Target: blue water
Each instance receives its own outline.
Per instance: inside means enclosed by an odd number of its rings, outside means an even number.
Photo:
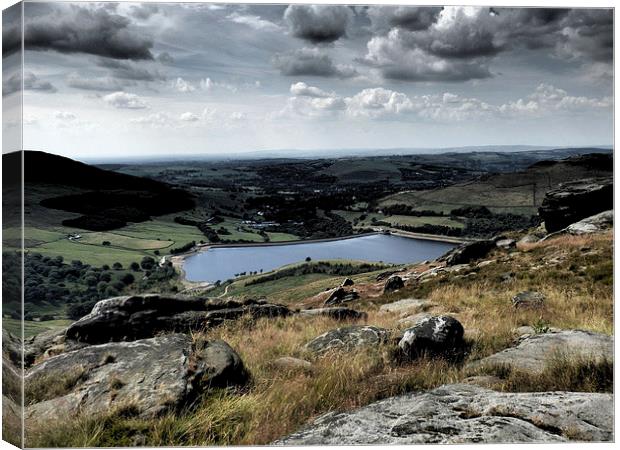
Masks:
[[[437,258],[455,246],[455,244],[433,241],[407,238],[396,236],[379,234],[325,242],[314,242],[299,244],[288,244],[273,246],[211,248],[186,258],[183,268],[189,281],[206,282],[224,281],[233,278],[237,274],[243,272],[260,271],[267,272],[285,265],[303,261],[309,256],[312,260],[345,259],[401,264],[418,262]]]

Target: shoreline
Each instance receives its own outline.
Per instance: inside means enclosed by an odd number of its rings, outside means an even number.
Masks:
[[[332,242],[357,238],[386,234],[412,239],[444,242],[458,245],[472,241],[472,239],[454,237],[411,232],[390,228],[388,234],[381,231],[377,231],[339,237],[302,240],[294,240],[274,242],[240,243],[234,244],[215,244],[209,243],[203,244],[199,244],[189,251],[181,254],[167,256],[172,264],[179,272],[180,282],[185,287],[184,291],[203,289],[207,290],[213,288],[214,284],[209,282],[198,282],[187,280],[183,265],[186,258],[194,255],[203,251],[207,251],[212,248],[237,248],[268,247],[288,245],[298,245],[328,242]]]

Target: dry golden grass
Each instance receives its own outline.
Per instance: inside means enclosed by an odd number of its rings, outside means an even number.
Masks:
[[[447,383],[453,383],[479,373],[442,359],[424,359],[402,364],[392,358],[393,343],[348,353],[334,352],[321,357],[304,351],[304,344],[326,331],[346,324],[322,317],[303,318],[295,317],[236,321],[195,336],[195,339],[221,339],[229,343],[239,354],[252,375],[252,383],[244,389],[210,391],[191,409],[171,413],[154,420],[141,420],[118,413],[51,426],[32,435],[28,445],[36,446],[165,445],[220,445],[267,444],[297,429],[313,418],[330,411],[357,408],[378,399],[406,392],[429,389]],[[516,326],[529,325],[584,329],[613,334],[612,235],[591,237],[561,237],[542,243],[524,246],[512,254],[497,252],[488,258],[497,261],[481,268],[470,268],[474,275],[458,278],[453,274],[439,276],[426,283],[411,285],[397,293],[362,300],[356,305],[368,313],[365,323],[397,330],[400,314],[379,312],[379,304],[404,298],[428,298],[434,305],[429,312],[453,315],[464,325],[470,352],[465,362],[485,356],[512,345]],[[557,358],[540,375],[498,370],[503,380],[495,388],[508,391],[539,390],[611,391],[613,363],[605,361],[598,363]],[[523,290],[538,290],[546,296],[542,310],[516,309],[511,304],[512,296]],[[300,357],[312,363],[312,370],[282,370],[272,364],[280,356]],[[505,273],[515,274],[505,281]]]

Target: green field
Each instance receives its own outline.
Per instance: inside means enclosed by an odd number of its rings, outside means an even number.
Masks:
[[[457,228],[464,228],[464,223],[449,217],[433,216],[423,216],[419,217],[415,216],[397,215],[387,215],[375,213],[368,213],[364,220],[358,221],[362,213],[350,211],[340,211],[334,211],[347,220],[352,223],[358,219],[357,228],[363,228],[374,227],[373,220],[387,222],[393,225],[420,226],[427,224],[434,225],[439,225]]]
[[[46,331],[66,327],[73,322],[70,320],[51,320],[49,321],[43,321],[39,322],[33,321],[24,321],[24,335],[26,338]],[[7,318],[2,318],[3,328],[7,330],[12,334],[16,336],[21,336],[21,321],[19,320]]]

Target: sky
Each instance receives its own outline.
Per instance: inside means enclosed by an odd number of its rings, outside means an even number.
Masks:
[[[613,144],[613,14],[611,9],[547,9],[527,8],[307,5],[269,5],[150,3],[26,3],[24,7],[24,82],[23,105],[24,147],[81,158],[189,154],[221,155],[262,150],[290,149],[291,157],[310,149],[389,148],[424,148],[493,145],[581,146]],[[3,104],[19,104],[19,23],[6,12],[3,17]],[[17,121],[8,121],[3,125],[9,134]]]

